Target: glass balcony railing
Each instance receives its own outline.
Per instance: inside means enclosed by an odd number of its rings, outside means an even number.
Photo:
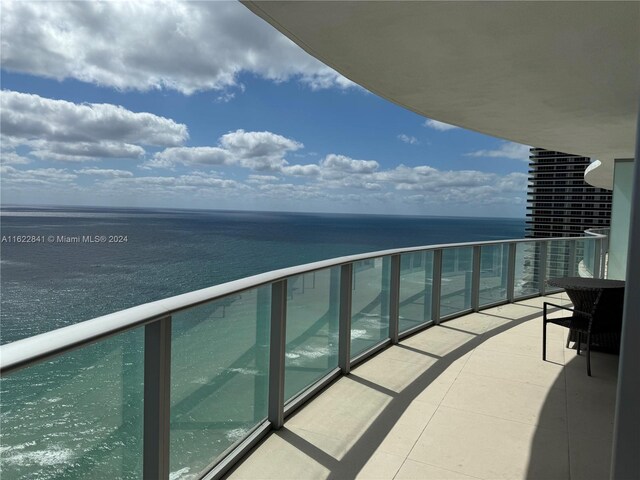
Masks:
[[[433,251],[421,251],[401,255],[400,275],[398,328],[400,333],[406,332],[431,322],[432,318],[433,256]]]
[[[1,379],[1,413],[0,417],[1,475],[2,479],[50,479],[113,478],[142,479],[143,461],[144,373],[144,327],[138,327],[91,345],[68,351],[59,356],[18,371]]]
[[[473,247],[457,247],[444,249],[441,256],[440,314],[443,317],[447,317],[471,310],[471,299],[473,268]]]
[[[335,267],[292,277],[287,280],[288,288],[286,328],[285,371],[285,401],[288,401],[338,367],[339,307],[340,267]]]
[[[353,264],[353,271],[351,301],[351,356],[356,357],[360,354],[374,347],[389,337],[389,318],[390,266],[391,260],[390,256],[382,257],[359,261]]]
[[[507,300],[507,288],[509,268],[509,244],[498,244],[481,246],[480,263],[479,306],[481,307],[505,301]]]
[[[265,285],[174,313],[171,318],[170,361],[169,456],[171,472],[197,473],[203,470],[237,441],[267,418],[270,337],[269,326],[271,303],[270,289]]]
[[[379,349],[421,329],[468,312],[548,292],[546,278],[582,274],[600,276],[604,236],[594,235],[580,238],[515,240],[408,248],[344,257],[266,273],[140,306],[1,346],[0,438],[3,479],[95,478],[158,479],[219,478],[270,430],[280,428],[287,416],[331,381]]]

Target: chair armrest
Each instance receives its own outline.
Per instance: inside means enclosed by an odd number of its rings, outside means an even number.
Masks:
[[[568,307],[555,304],[548,302],[544,302],[543,305],[543,316],[546,320],[547,312],[547,305],[558,308],[559,309],[570,311],[573,313],[576,313],[582,316],[584,316],[588,318],[591,318],[591,314]]]

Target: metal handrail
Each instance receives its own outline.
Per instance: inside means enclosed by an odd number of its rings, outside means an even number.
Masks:
[[[584,231],[585,234],[590,236],[603,237],[607,237],[609,233],[610,229],[609,227],[599,227],[595,228],[591,228]]]
[[[591,228],[584,231],[585,234],[598,239],[598,245],[599,249],[598,256],[596,260],[596,265],[599,275],[606,277],[608,264],[609,240],[610,227],[597,227],[595,228]]]
[[[97,341],[191,308],[257,287],[273,283],[286,278],[359,261],[393,255],[453,248],[519,243],[529,243],[565,240],[576,240],[590,237],[564,237],[560,238],[515,239],[433,245],[385,250],[346,256],[280,269],[252,276],[133,307],[30,337],[0,346],[0,377],[22,368],[41,362],[63,353],[88,345]]]

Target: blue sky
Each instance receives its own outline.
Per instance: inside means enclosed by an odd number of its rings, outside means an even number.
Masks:
[[[314,59],[236,2],[106,2],[2,2],[2,203],[204,208],[402,214],[523,217],[526,197],[527,147],[426,119],[367,92]]]

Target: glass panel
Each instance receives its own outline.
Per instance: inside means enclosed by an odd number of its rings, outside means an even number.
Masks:
[[[470,246],[460,248],[448,248],[443,250],[442,255],[441,305],[440,308],[440,316],[443,317],[466,310],[471,309],[472,262],[473,250]]]
[[[627,267],[627,259],[629,248],[629,242],[630,221],[636,208],[633,201],[634,177],[634,160],[614,160],[613,191],[613,200],[611,206],[611,214],[609,244],[607,262],[606,277],[610,279],[625,280]]]
[[[288,278],[288,287],[285,366],[285,400],[289,400],[298,393],[311,385],[338,366],[338,342],[340,283],[340,267],[335,267]]]
[[[390,256],[354,262],[353,269],[352,313],[351,324],[351,357],[355,356],[389,337],[389,297],[390,275]]]
[[[172,326],[172,340],[170,468],[172,477],[178,478],[187,474],[194,477],[229,447],[242,439],[267,416],[271,287],[264,286],[208,303],[174,315]]]
[[[401,254],[400,281],[399,333],[404,331],[431,320],[432,281],[433,275],[433,251]]]
[[[501,244],[499,245],[486,245],[481,247],[480,273],[479,294],[479,305],[481,306],[507,300],[508,255],[509,249],[509,244]]]
[[[595,258],[596,238],[591,239],[576,240],[576,259],[574,273],[573,271],[570,276],[593,277],[595,262]]]
[[[569,241],[559,240],[556,240],[548,242],[547,261],[547,280],[553,278],[560,278],[569,276],[571,250]],[[546,290],[551,291],[560,290],[555,287],[548,286]]]
[[[524,296],[534,295],[539,293],[539,285],[538,266],[540,254],[539,242],[522,242],[516,244],[515,276],[514,289],[514,295],[516,298]]]
[[[142,448],[144,336],[142,327],[63,355],[53,360],[18,371],[0,379],[0,424],[2,452],[2,479],[63,479],[111,478],[134,479],[142,478]]]

